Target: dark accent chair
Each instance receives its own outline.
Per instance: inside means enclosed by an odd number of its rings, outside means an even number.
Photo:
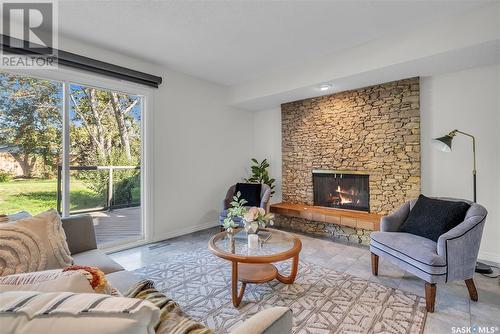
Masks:
[[[230,187],[227,192],[222,204],[222,210],[219,217],[219,220],[221,227],[227,215],[227,210],[233,197],[235,193],[236,184]],[[259,207],[264,208],[267,214],[270,208],[271,188],[267,185],[262,183],[261,188],[260,199],[260,203]],[[234,220],[241,226],[243,226],[241,222],[236,219]]]
[[[379,256],[385,257],[402,268],[425,281],[425,287],[426,307],[428,312],[434,312],[436,292],[436,283],[444,283],[449,281],[464,280],[468,289],[471,300],[478,301],[478,295],[473,278],[483,230],[487,214],[487,210],[479,204],[464,200],[442,198],[446,200],[467,202],[471,205],[466,214],[464,221],[439,237],[438,242],[419,236],[406,233],[398,232],[400,226],[405,221],[417,200],[412,200],[406,203],[395,212],[381,219],[380,232],[372,232],[370,244],[372,271],[373,275],[378,276],[378,268]]]

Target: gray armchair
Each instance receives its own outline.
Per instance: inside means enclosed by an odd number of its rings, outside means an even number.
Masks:
[[[222,204],[222,210],[219,217],[219,221],[221,226],[223,225],[223,222],[227,215],[227,210],[233,197],[235,193],[236,184],[230,187],[227,192]],[[271,188],[267,185],[262,183],[261,188],[260,199],[260,203],[259,207],[264,208],[267,214],[270,208]],[[241,222],[234,220],[239,224]]]
[[[417,200],[412,200],[406,203],[394,213],[382,218],[379,232],[372,232],[370,246],[373,275],[378,275],[378,262],[379,256],[385,257],[402,268],[425,281],[426,308],[430,312],[434,311],[436,291],[436,283],[444,283],[449,281],[464,280],[472,300],[477,301],[478,297],[473,278],[483,230],[487,214],[487,210],[481,205],[464,200],[442,198],[447,200],[467,202],[471,205],[462,223],[440,236],[437,242],[420,236],[406,233],[398,232],[399,227],[405,221]]]

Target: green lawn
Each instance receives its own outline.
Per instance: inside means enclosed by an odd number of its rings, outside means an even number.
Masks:
[[[57,208],[57,179],[44,180],[38,179],[30,179],[28,180],[14,180],[10,182],[0,183],[0,213],[8,214],[20,211],[27,211],[33,215],[47,210],[51,208]],[[70,203],[70,208],[72,211],[104,206],[105,199],[86,187],[82,181],[72,178],[70,182],[71,186]]]

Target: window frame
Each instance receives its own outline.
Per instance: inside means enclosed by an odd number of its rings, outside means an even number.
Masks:
[[[152,238],[154,225],[153,220],[153,202],[151,194],[153,193],[152,170],[152,129],[154,110],[154,88],[121,80],[111,78],[78,70],[60,66],[57,70],[51,69],[21,70],[0,70],[5,73],[21,76],[27,76],[38,79],[55,81],[61,83],[63,88],[63,100],[62,113],[63,123],[62,158],[61,156],[63,175],[63,217],[69,216],[69,124],[69,112],[70,102],[67,96],[71,84],[112,91],[141,97],[141,170],[141,212],[142,234],[140,238],[133,238],[107,243],[101,249],[108,253],[144,244],[150,242]]]

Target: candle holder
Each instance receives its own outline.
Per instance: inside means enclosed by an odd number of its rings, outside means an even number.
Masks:
[[[248,234],[248,248],[251,249],[258,249],[259,245],[259,238],[257,234]]]

